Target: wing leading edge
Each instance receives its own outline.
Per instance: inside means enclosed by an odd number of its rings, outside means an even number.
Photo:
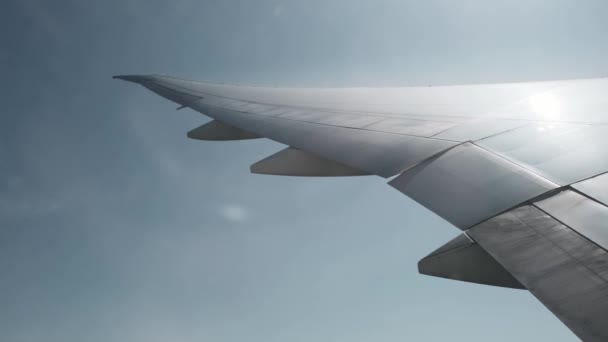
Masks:
[[[191,131],[189,137],[204,140],[239,140],[264,137],[286,144],[288,148],[253,165],[252,172],[278,175],[325,176],[378,175],[386,178],[397,176],[389,184],[464,231],[463,235],[422,259],[418,267],[423,274],[505,287],[526,288],[583,340],[608,341],[608,330],[602,323],[608,311],[608,221],[607,194],[608,102],[608,79],[528,83],[440,87],[320,89],[291,89],[219,85],[156,75],[142,76],[129,75],[114,77],[139,84],[183,107],[189,107],[215,120]]]

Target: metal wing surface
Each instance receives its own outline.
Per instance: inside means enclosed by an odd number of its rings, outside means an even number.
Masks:
[[[349,176],[376,175],[391,179],[389,184],[462,230],[462,234],[419,261],[419,271],[424,274],[484,284],[514,288],[526,288],[584,341],[608,341],[608,207],[608,79],[595,79],[545,82],[434,87],[325,89],[252,87],[205,83],[157,75],[140,76],[128,75],[114,77],[140,84],[183,107],[187,107],[215,119],[187,133],[189,138],[215,141],[266,138],[285,144],[287,148],[251,166],[254,173],[294,176]]]

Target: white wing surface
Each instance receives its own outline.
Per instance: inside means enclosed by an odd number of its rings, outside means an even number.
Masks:
[[[251,172],[295,176],[343,176],[376,175],[391,179],[389,184],[462,230],[462,234],[420,261],[419,270],[424,274],[490,285],[528,289],[576,334],[585,341],[608,341],[608,187],[608,79],[598,79],[529,83],[431,87],[319,89],[234,86],[191,81],[160,75],[138,76],[130,75],[114,77],[140,84],[183,107],[189,107],[215,120],[189,132],[188,137],[201,140],[239,140],[265,137],[284,144],[287,148],[253,165]]]

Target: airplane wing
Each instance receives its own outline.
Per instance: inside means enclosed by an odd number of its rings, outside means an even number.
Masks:
[[[581,339],[588,341],[608,341],[608,143],[608,79],[595,79],[532,83],[400,88],[355,88],[331,89],[249,87],[198,82],[157,75],[124,75],[116,78],[137,83],[178,104],[209,116],[214,120],[188,132],[188,137],[201,140],[236,140],[268,138],[287,145],[285,149],[252,165],[252,173],[294,176],[349,176],[376,175],[390,179],[389,184],[463,231],[460,235],[419,261],[419,273],[446,278],[504,287],[527,289],[535,296]]]

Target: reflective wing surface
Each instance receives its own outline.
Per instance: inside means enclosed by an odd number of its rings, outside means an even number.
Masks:
[[[608,95],[608,79],[598,79],[529,83],[432,87],[316,89],[252,87],[215,84],[184,80],[166,76],[145,76],[115,76],[120,79],[137,83],[184,107],[188,107],[215,119],[187,133],[189,138],[201,140],[239,140],[266,138],[285,144],[287,148],[253,165],[251,172],[290,176],[349,176],[376,175],[391,179],[390,185],[461,229],[463,234],[419,261],[420,273],[464,281],[513,288],[526,288],[584,341],[608,341],[608,285]]]

